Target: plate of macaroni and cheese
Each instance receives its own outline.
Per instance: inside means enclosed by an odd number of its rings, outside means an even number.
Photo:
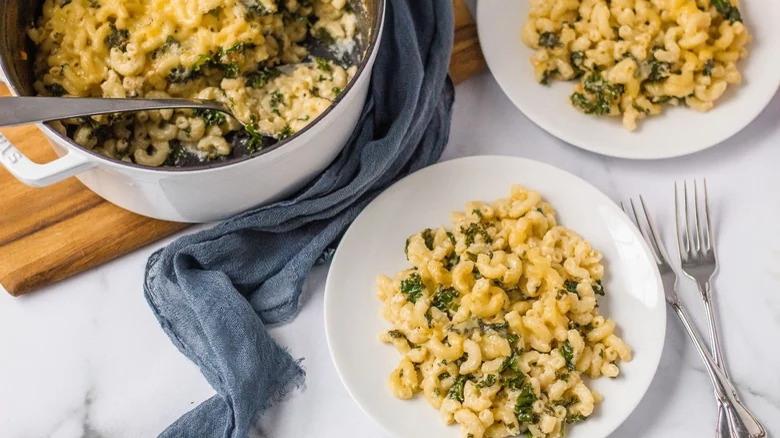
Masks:
[[[758,116],[774,96],[780,84],[780,60],[774,54],[776,45],[780,42],[780,3],[771,0],[508,0],[486,0],[478,3],[478,31],[484,54],[493,75],[510,100],[534,123],[564,141],[592,152],[624,158],[645,159],[667,158],[693,153],[722,142],[742,129]]]
[[[330,350],[340,377],[356,403],[394,437],[432,437],[493,438],[517,436],[543,438],[608,436],[634,410],[652,381],[663,349],[666,323],[662,285],[653,259],[641,236],[617,205],[585,181],[552,166],[521,158],[488,156],[457,159],[435,165],[406,177],[376,198],[359,216],[342,239],[329,272],[325,295],[325,328]]]

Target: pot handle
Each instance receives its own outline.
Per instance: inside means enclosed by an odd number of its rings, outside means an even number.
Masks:
[[[36,187],[42,187],[58,182],[95,166],[94,162],[87,157],[72,151],[61,157],[45,164],[38,164],[33,162],[14,146],[10,142],[6,137],[0,134],[0,162],[11,174],[24,183]]]

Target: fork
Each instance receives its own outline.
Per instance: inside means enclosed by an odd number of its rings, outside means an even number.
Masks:
[[[746,435],[738,431],[731,438],[761,438],[766,436],[766,432],[754,419],[741,402],[733,385],[711,356],[689,315],[677,292],[678,284],[678,278],[676,272],[671,268],[667,251],[655,228],[643,198],[639,196],[646,226],[642,226],[642,217],[637,210],[634,200],[630,200],[631,212],[633,212],[633,220],[638,229],[645,239],[654,257],[661,276],[667,303],[672,307],[692,341],[697,351],[704,362],[705,368],[713,384],[717,400],[746,426]],[[726,431],[722,431],[718,438],[725,438],[730,436]],[[631,217],[625,206],[621,205],[627,215]],[[750,425],[757,425],[758,429],[750,429]],[[750,431],[757,430],[756,434]]]
[[[728,374],[724,360],[716,320],[716,312],[712,298],[711,280],[718,269],[707,191],[706,178],[703,182],[703,218],[700,218],[699,191],[697,183],[694,179],[693,190],[693,218],[689,213],[689,198],[687,182],[683,182],[683,209],[681,210],[678,196],[679,190],[675,182],[675,204],[677,239],[677,245],[680,257],[682,269],[686,276],[695,282],[701,295],[707,317],[710,334],[712,350],[715,362],[728,378]],[[719,400],[717,427],[718,436],[723,436],[724,431],[728,428],[733,436],[738,436],[736,420],[732,412],[727,411]],[[752,420],[743,424],[751,436],[764,436],[766,432],[756,418],[749,411],[745,410]]]

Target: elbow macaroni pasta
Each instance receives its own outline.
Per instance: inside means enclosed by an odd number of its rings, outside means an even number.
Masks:
[[[174,165],[183,154],[193,154],[202,160],[227,157],[236,145],[241,145],[251,153],[262,148],[261,133],[281,140],[300,130],[325,110],[345,88],[356,72],[357,66],[343,66],[317,58],[307,61],[309,52],[302,44],[309,34],[328,45],[353,39],[356,29],[355,15],[345,0],[45,0],[37,25],[27,32],[37,47],[34,68],[36,77],[35,88],[40,95],[119,98],[136,97],[159,98],[180,97],[216,100],[226,104],[235,117],[251,127],[245,130],[236,120],[214,111],[168,110],[108,115],[66,120],[56,126],[80,145],[114,158],[149,166]]]
[[[587,114],[621,116],[625,129],[634,130],[641,119],[661,113],[663,104],[685,105],[699,111],[709,111],[730,85],[741,83],[742,78],[736,63],[747,55],[746,46],[752,39],[741,19],[736,0],[531,0],[529,15],[521,34],[523,43],[536,50],[531,59],[536,78],[543,85],[554,79],[578,81],[570,98],[571,104]]]
[[[381,313],[393,326],[391,330],[380,333],[379,340],[394,345],[403,359],[387,380],[391,393],[405,400],[420,392],[440,413],[445,424],[459,423],[463,438],[497,438],[520,435],[549,438],[563,437],[566,424],[584,420],[591,415],[601,396],[588,388],[582,378],[618,377],[618,362],[631,360],[632,351],[617,335],[615,322],[599,314],[596,296],[604,294],[602,256],[577,234],[557,224],[554,210],[535,192],[513,185],[510,196],[490,204],[471,202],[466,205],[466,213],[452,213],[453,228],[427,229],[408,238],[405,251],[412,268],[399,272],[394,279],[381,275],[377,279],[377,295],[383,303]]]

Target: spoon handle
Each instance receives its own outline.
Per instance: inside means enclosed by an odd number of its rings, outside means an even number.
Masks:
[[[0,127],[5,127],[94,115],[138,111],[168,109],[210,109],[230,114],[228,110],[220,103],[213,101],[194,99],[132,99],[40,97],[8,97],[0,99]]]

